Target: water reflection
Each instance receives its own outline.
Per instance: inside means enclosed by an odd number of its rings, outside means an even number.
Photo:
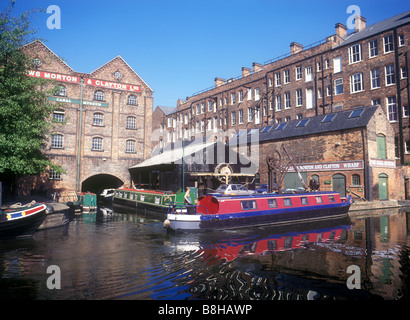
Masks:
[[[337,220],[321,223],[276,227],[259,227],[222,232],[171,233],[162,228],[162,217],[150,213],[116,208],[101,208],[97,213],[75,216],[66,227],[46,230],[36,233],[33,239],[0,242],[1,298],[54,299],[260,299],[287,300],[336,299],[409,299],[409,214],[400,210],[372,211],[373,216]],[[62,275],[61,290],[49,290],[46,286],[47,277],[46,268],[52,264],[60,266]],[[351,265],[359,266],[361,273],[359,290],[349,290],[345,284],[349,276],[346,269]]]

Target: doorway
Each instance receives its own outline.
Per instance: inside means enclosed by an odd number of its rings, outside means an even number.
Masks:
[[[346,177],[342,174],[336,174],[332,177],[332,181],[333,191],[335,191],[339,193],[341,197],[345,197],[346,195]]]
[[[386,174],[382,173],[383,174],[379,174],[378,184],[379,192],[379,200],[388,200],[388,177]]]

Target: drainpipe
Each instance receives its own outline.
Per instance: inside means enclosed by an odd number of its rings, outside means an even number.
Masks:
[[[399,60],[398,45],[398,41],[397,28],[394,28],[394,32],[395,60],[395,71],[397,98],[398,117],[399,133],[399,140],[400,160],[400,164],[404,166],[404,140],[403,136],[402,113],[401,93],[400,82],[400,69]]]
[[[324,66],[323,53],[321,56],[321,70],[322,82],[321,80],[322,88],[322,100],[323,110],[323,114],[326,114],[326,103],[325,105],[326,90],[324,86]]]
[[[78,140],[77,145],[77,165],[76,186],[76,191],[79,192],[81,191],[80,186],[81,165],[81,158],[82,138],[82,132],[83,112],[83,99],[84,83],[84,79],[80,79],[80,90],[81,94],[80,95],[79,116]]]
[[[410,106],[410,94],[409,77],[409,67],[408,60],[407,51],[404,53],[406,65],[406,78],[407,96],[407,103],[408,109]],[[410,126],[410,119],[408,125],[409,128]]]
[[[370,180],[368,159],[367,148],[366,149],[367,143],[367,141],[366,128],[362,128],[361,131],[362,138],[363,154],[363,172],[364,192],[364,198],[368,200],[373,200],[373,196],[370,191],[372,185]]]
[[[314,88],[315,106],[315,116],[318,116],[318,105],[317,88],[317,62],[315,57],[314,62],[314,66],[312,67],[314,71]]]

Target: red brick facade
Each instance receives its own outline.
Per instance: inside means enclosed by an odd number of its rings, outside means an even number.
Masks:
[[[317,43],[305,48],[300,44],[291,42],[290,53],[262,64],[253,63],[252,69],[243,67],[241,76],[227,80],[215,77],[215,86],[195,94],[184,101],[178,101],[176,111],[164,118],[162,125],[165,131],[162,135],[162,141],[173,142],[179,139],[189,140],[198,135],[221,137],[229,131],[233,132],[270,125],[275,126],[284,122],[353,109],[359,106],[381,105],[383,118],[377,117],[378,126],[367,126],[365,131],[335,132],[284,141],[299,163],[318,163],[361,159],[367,161],[367,168],[358,172],[360,184],[352,183],[353,171],[320,173],[322,188],[332,188],[332,177],[336,174],[342,174],[346,180],[346,189],[365,197],[365,184],[368,188],[368,198],[379,199],[378,188],[378,179],[387,176],[390,181],[387,198],[403,199],[407,167],[399,165],[410,163],[410,135],[408,82],[407,71],[410,36],[410,22],[407,12],[366,28],[365,19],[361,18],[361,26],[353,33],[347,33],[347,28],[338,22],[335,27],[335,34]],[[387,160],[395,160],[399,168],[384,168],[376,165],[377,153],[375,143],[377,134],[386,135]],[[277,141],[261,143],[259,171],[262,183],[267,183],[266,152],[274,148]],[[335,141],[341,142],[335,149]],[[319,173],[309,172],[309,176]],[[153,128],[160,127],[158,122]]]
[[[346,27],[338,22],[336,26],[336,33],[306,49],[296,43],[291,43],[290,53],[283,57],[269,61],[264,64],[254,63],[252,69],[242,67],[242,76],[227,80],[215,77],[215,87],[189,97],[184,101],[178,101],[176,112],[168,116],[175,119],[175,125],[167,128],[172,132],[173,141],[182,138],[189,139],[197,134],[209,135],[222,130],[232,129],[236,130],[255,127],[349,109],[359,106],[379,104],[384,108],[395,130],[396,136],[396,157],[400,157],[398,117],[399,118],[398,102],[400,95],[402,115],[404,161],[410,161],[410,145],[408,81],[406,69],[406,62],[410,39],[410,24],[399,25],[396,31],[390,28],[379,33],[370,35],[355,42],[348,42],[352,35],[346,33]],[[366,34],[366,25],[362,22],[362,30],[354,34]],[[159,123],[154,125],[153,129],[159,128]],[[398,73],[396,69],[396,58],[398,62]],[[396,84],[400,81],[400,91]]]
[[[79,73],[72,69],[40,41],[36,41],[24,46],[25,52],[33,58],[33,69],[28,73],[34,77],[50,78],[57,81],[49,86],[61,86],[61,93],[48,98],[59,104],[58,110],[53,114],[54,120],[64,122],[55,126],[52,133],[45,151],[47,155],[64,168],[67,174],[59,176],[48,176],[35,187],[42,189],[42,182],[50,192],[54,190],[81,190],[83,184],[86,180],[103,174],[108,175],[119,183],[130,184],[128,167],[137,163],[150,156],[151,152],[151,124],[153,103],[152,90],[122,58],[118,56],[89,74]]]

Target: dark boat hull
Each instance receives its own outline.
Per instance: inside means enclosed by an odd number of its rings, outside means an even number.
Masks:
[[[46,217],[46,206],[44,206],[36,212],[20,218],[18,219],[7,219],[7,212],[3,213],[0,222],[0,239],[7,239],[19,237],[28,237],[33,235],[33,234],[40,226],[44,221]]]
[[[200,229],[227,229],[248,227],[252,226],[273,225],[279,225],[295,223],[310,222],[328,219],[336,219],[347,216],[349,208],[343,207],[337,207],[333,208],[308,210],[296,212],[266,214],[257,216],[226,219],[212,219],[203,221],[199,224]]]
[[[276,225],[283,225],[287,224],[319,221],[339,218],[347,216],[351,204],[351,200],[344,202],[330,205],[306,207],[302,207],[283,209],[279,209],[265,210],[250,212],[227,214],[199,214],[195,215],[189,214],[168,214],[163,226],[175,230],[220,230],[249,227],[253,226]]]

